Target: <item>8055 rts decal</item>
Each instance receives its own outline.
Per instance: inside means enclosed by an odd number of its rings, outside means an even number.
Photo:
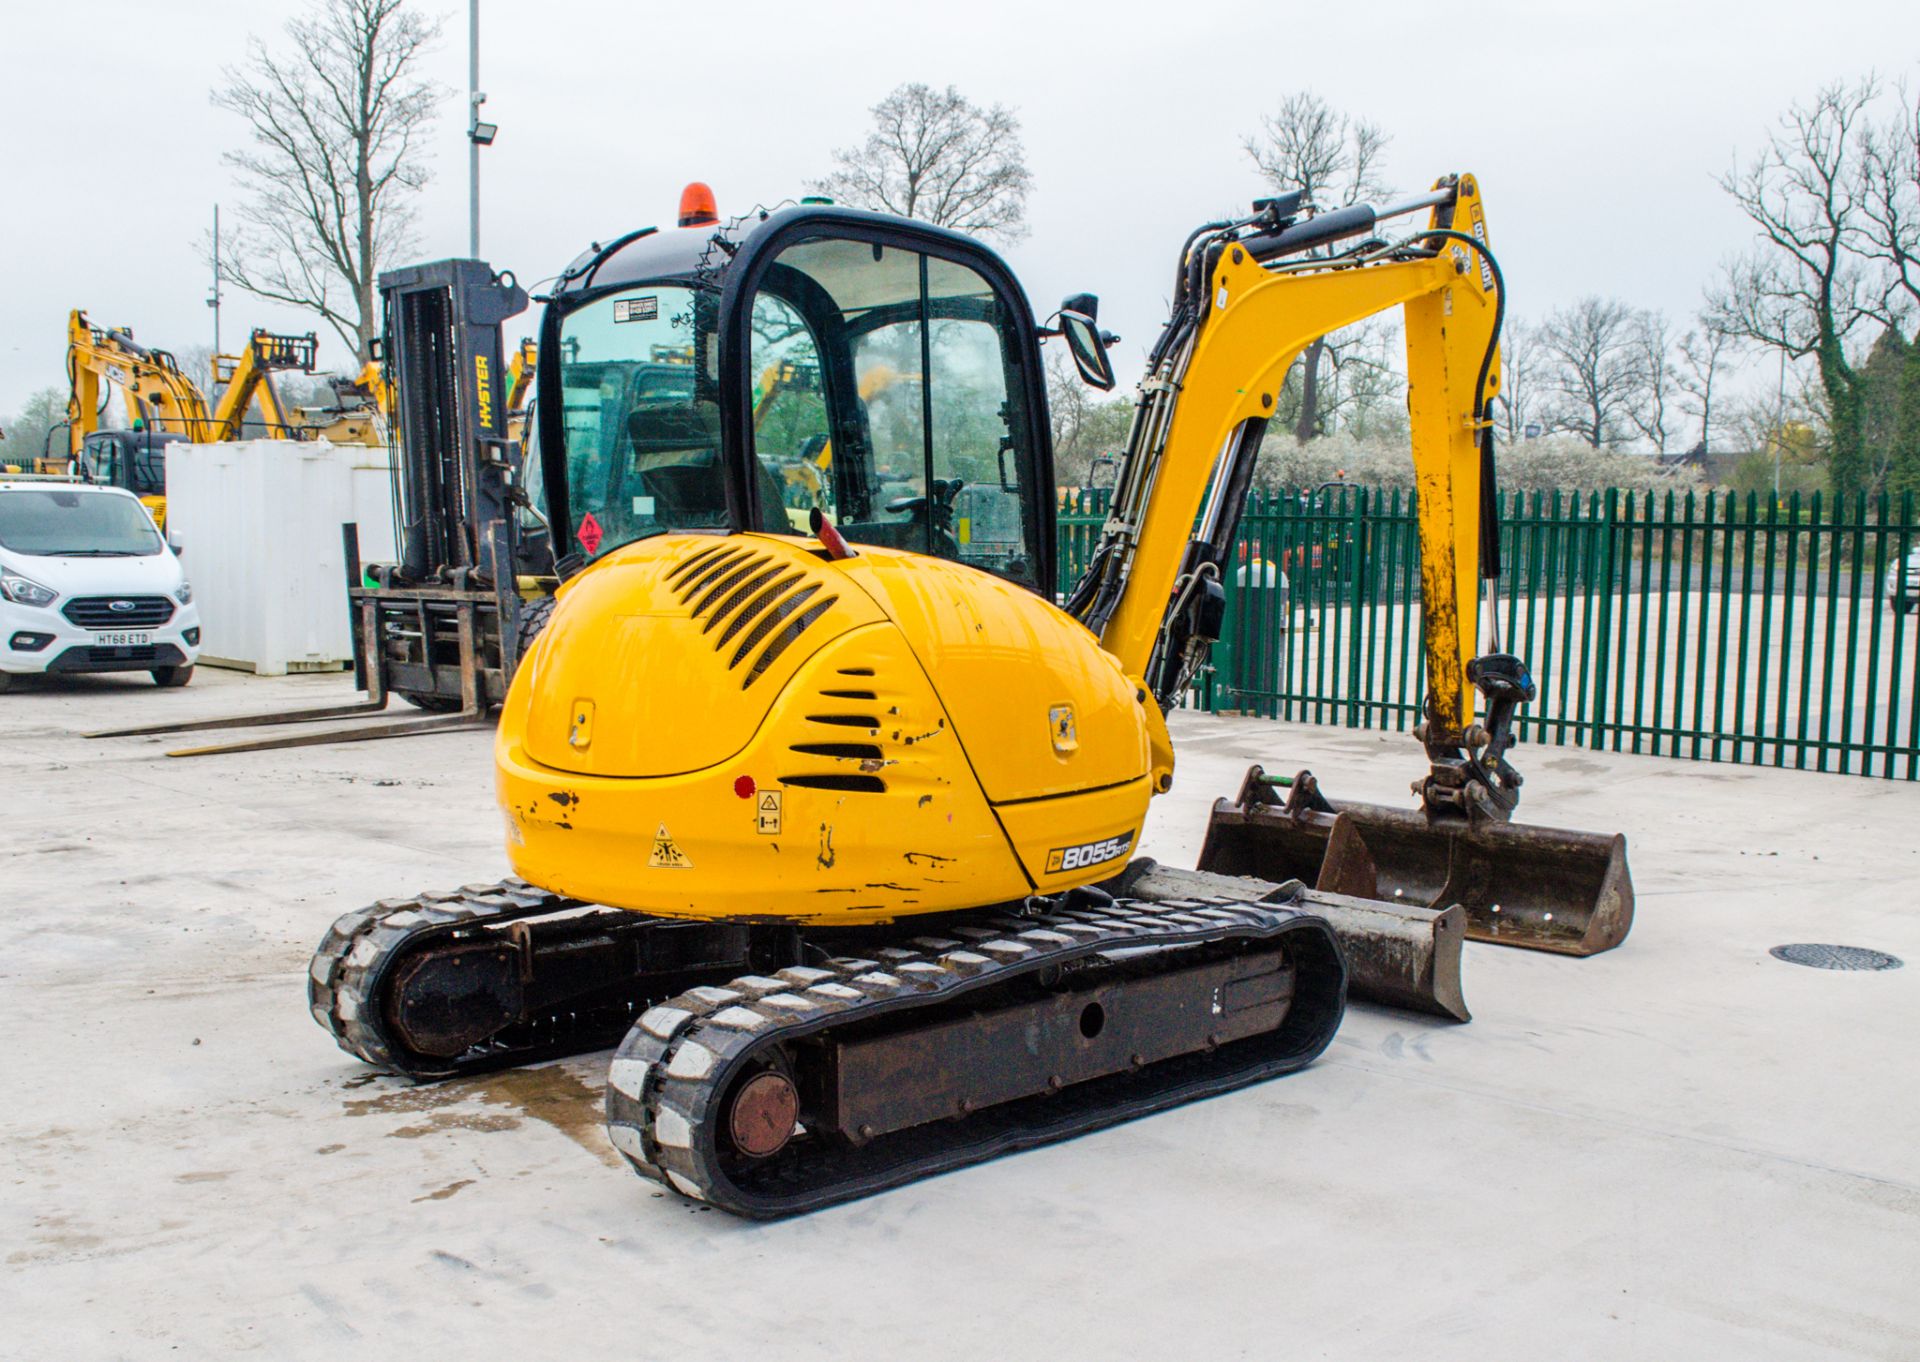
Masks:
[[[1135,833],[1129,831],[1109,838],[1051,850],[1048,854],[1045,873],[1064,873],[1086,868],[1124,857],[1132,845]]]

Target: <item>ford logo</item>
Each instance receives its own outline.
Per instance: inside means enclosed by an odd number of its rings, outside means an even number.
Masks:
[[[135,602],[128,600],[117,600],[110,602],[109,609],[116,612],[131,612],[138,608]]]

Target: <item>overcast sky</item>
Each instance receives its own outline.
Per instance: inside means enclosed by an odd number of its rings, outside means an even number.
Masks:
[[[528,282],[551,276],[587,242],[672,217],[683,182],[708,179],[725,214],[796,195],[867,128],[867,108],[900,82],[954,83],[973,99],[1018,110],[1035,179],[1029,238],[1007,252],[1043,316],[1068,292],[1097,291],[1130,378],[1162,318],[1175,253],[1188,228],[1262,191],[1239,142],[1288,91],[1307,87],[1392,134],[1386,170],[1397,189],[1416,190],[1448,170],[1478,173],[1517,315],[1529,319],[1592,291],[1689,317],[1718,262],[1746,241],[1743,220],[1714,182],[1736,155],[1749,155],[1786,104],[1835,78],[1920,75],[1920,23],[1910,0],[1714,3],[1515,4],[1449,8],[1414,3],[1258,5],[1209,10],[1187,4],[970,0],[964,4],[612,3],[607,0],[482,1],[482,82],[500,138],[484,155],[484,257]],[[143,343],[181,350],[212,341],[202,244],[214,206],[241,198],[220,154],[242,142],[240,120],[209,105],[208,91],[254,33],[273,41],[295,5],[274,0],[98,0],[10,6],[0,38],[0,221],[7,278],[0,295],[0,412],[63,378],[64,317],[78,305],[97,323],[128,324]],[[464,111],[451,97],[433,139],[435,178],[422,203],[420,259],[466,253]],[[346,353],[316,322],[229,290],[223,324],[228,346],[254,326],[323,333],[323,365],[343,368]],[[432,71],[465,92],[466,10],[454,0]]]

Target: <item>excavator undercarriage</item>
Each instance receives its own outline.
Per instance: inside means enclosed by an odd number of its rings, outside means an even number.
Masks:
[[[440,1078],[604,1047],[624,1037],[608,1071],[609,1136],[639,1171],[688,1195],[755,1218],[801,1212],[1032,1145],[1053,1141],[1301,1068],[1330,1044],[1343,1010],[1346,979],[1340,944],[1299,885],[1277,903],[1203,897],[1153,902],[1076,889],[1054,901],[882,927],[802,934],[785,927],[691,922],[596,908],[512,880],[350,912],[335,925],[314,957],[308,996],[315,1018],[362,1060],[418,1078]]]

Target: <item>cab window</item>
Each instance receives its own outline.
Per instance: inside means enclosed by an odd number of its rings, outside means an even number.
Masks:
[[[784,250],[767,272],[754,302],[750,371],[758,376],[787,373],[788,423],[762,419],[756,392],[755,455],[780,487],[783,508],[798,518],[814,505],[831,515],[848,540],[944,556],[1032,586],[1037,527],[1032,523],[1034,442],[1018,392],[1018,344],[1007,309],[986,280],[970,267],[938,257],[864,240],[805,241]]]
[[[556,551],[602,556],[621,545],[659,533],[728,528],[718,395],[718,356],[713,297],[697,289],[648,284],[597,298],[567,315],[561,330],[559,370],[571,525],[554,533],[571,542]],[[787,528],[782,516],[770,528]]]

